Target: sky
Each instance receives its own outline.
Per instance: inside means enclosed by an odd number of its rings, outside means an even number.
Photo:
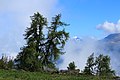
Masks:
[[[119,33],[120,31],[120,4],[119,6],[120,0],[76,0],[32,0],[0,0],[0,51],[1,55],[4,54],[6,54],[10,56],[16,56],[19,51],[20,51],[20,47],[22,47],[25,43],[23,34],[25,33],[25,29],[30,26],[30,16],[31,16],[36,12],[38,12],[48,18],[48,19],[50,23],[51,17],[52,17],[57,14],[61,13],[62,15],[62,21],[66,22],[67,23],[71,25],[66,27],[66,31],[70,33],[70,36],[71,38],[75,36],[82,37],[92,37],[96,39],[101,39],[105,37],[106,35],[114,33]]]
[[[119,25],[116,24],[120,24],[119,22],[120,12],[119,10],[120,6],[119,4],[120,2],[119,0],[113,0],[115,1],[111,0],[68,0],[70,1],[65,0],[61,0],[58,2],[62,4],[58,4],[63,6],[63,18],[65,18],[66,22],[70,23],[71,25],[68,29],[70,32],[71,36],[77,35],[78,36],[92,36],[100,38],[104,36],[105,36],[106,32],[108,34],[113,33],[118,31],[119,32],[120,32],[120,28],[119,30],[120,25]],[[114,28],[116,29],[117,26],[119,27],[115,31]],[[116,27],[115,25],[117,25]]]

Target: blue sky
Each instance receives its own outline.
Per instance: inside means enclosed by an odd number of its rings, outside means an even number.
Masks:
[[[66,27],[66,30],[70,33],[70,37],[78,36],[79,37],[83,37],[87,36],[94,37],[98,39],[102,38],[109,34],[113,33],[120,32],[120,8],[120,4],[119,6],[120,0],[77,0],[50,0],[48,3],[48,0],[5,0],[0,0],[0,52],[10,54],[11,56],[15,56],[20,50],[20,46],[21,48],[25,43],[23,35],[26,28],[30,26],[30,16],[32,16],[34,12],[39,12],[49,19],[50,20],[52,19],[50,18],[59,13],[63,14],[62,15],[62,20],[65,22],[70,24],[70,26]]]
[[[59,3],[60,6],[61,4],[63,8],[62,15],[63,13],[63,18],[65,18],[66,22],[70,23],[71,24],[68,29],[71,35],[72,36],[76,35],[81,36],[90,36],[101,37],[106,35],[103,35],[102,31],[97,30],[96,27],[99,24],[101,24],[105,22],[106,21],[111,22],[115,24],[116,24],[120,17],[120,10],[119,12],[120,4],[119,6],[120,1],[118,0],[113,0],[115,1],[111,0],[68,0],[70,1],[64,0],[60,0]]]

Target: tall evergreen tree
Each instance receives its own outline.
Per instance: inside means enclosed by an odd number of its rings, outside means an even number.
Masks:
[[[64,53],[62,50],[63,50],[65,43],[68,39],[69,37],[69,33],[65,32],[65,30],[64,26],[65,26],[69,25],[61,21],[61,14],[59,14],[57,15],[56,16],[52,18],[52,21],[50,27],[48,27],[48,32],[46,45],[46,49],[44,50],[46,50],[43,58],[43,64],[46,66],[50,66],[48,65],[53,66],[54,66],[56,60],[58,60],[60,55]],[[64,28],[61,28],[62,27]]]
[[[112,69],[111,71],[110,64],[110,57],[109,56],[105,56],[101,54],[96,58],[95,64],[96,64],[97,75],[111,75],[109,74],[114,75],[115,75],[114,71]]]
[[[43,29],[46,25],[47,27],[47,19],[37,12],[37,13],[34,14],[34,16],[31,16],[32,24],[31,22],[31,27],[29,28],[27,28],[25,36],[26,41],[27,39],[27,44],[29,47],[31,43],[34,43],[36,47],[34,48],[36,48],[36,52],[39,53],[43,53],[44,49],[43,51],[44,46],[43,46],[45,38],[43,33]],[[36,55],[37,58],[40,54],[37,54],[39,55]]]
[[[94,53],[92,54],[88,57],[87,62],[85,68],[83,72],[85,73],[83,74],[92,75],[94,74],[94,68],[95,64],[94,59]]]
[[[64,46],[67,39],[68,39],[69,35],[70,34],[66,33],[64,28],[61,30],[60,26],[67,26],[67,24],[66,24],[60,20],[61,16],[60,14],[55,16],[55,17],[52,18],[52,21],[50,26],[48,28],[47,19],[40,14],[39,13],[35,13],[31,18],[32,22],[30,27],[26,29],[25,39],[27,42],[26,47],[25,45],[22,49],[21,47],[21,52],[18,54],[16,59],[15,60],[16,64],[18,69],[22,69],[32,71],[39,70],[40,68],[49,67],[55,67],[55,61],[59,58],[60,54],[63,54],[62,50]],[[43,29],[46,28],[48,29],[48,33],[46,36],[43,32]]]
[[[30,27],[26,29],[26,34],[24,35],[27,42],[27,45],[25,46],[21,49],[22,51],[18,54],[16,59],[15,60],[18,68],[32,71],[37,70],[39,67],[38,62],[40,62],[39,57],[41,57],[43,53],[44,49],[44,44],[43,46],[44,42],[44,37],[43,30],[44,26],[47,26],[47,19],[42,16],[42,15],[37,12],[38,13],[36,13],[32,16],[31,17],[32,22]]]

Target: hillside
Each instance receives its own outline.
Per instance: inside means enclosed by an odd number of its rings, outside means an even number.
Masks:
[[[103,80],[107,80],[105,79],[109,80],[107,79],[111,80],[115,80],[115,78],[109,76],[105,77],[90,76],[86,75],[79,75],[81,74],[77,75],[67,75],[63,74],[65,75],[59,74],[54,74],[39,72],[27,72],[23,71],[9,70],[10,71],[6,70],[0,70],[0,80],[100,80],[98,79]]]
[[[120,33],[113,33],[115,34],[111,34],[102,39],[97,42],[96,49],[97,53],[109,55],[111,59],[111,64],[112,68],[116,71],[116,74],[120,75],[120,63],[119,65],[120,57]]]

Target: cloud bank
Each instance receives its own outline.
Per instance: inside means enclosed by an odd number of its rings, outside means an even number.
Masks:
[[[58,65],[60,69],[67,69],[68,64],[73,61],[74,61],[78,69],[79,67],[80,71],[82,69],[83,70],[87,60],[88,56],[92,54],[94,51],[95,53],[96,48],[95,50],[96,46],[95,48],[96,40],[90,37],[89,38],[85,38],[81,40],[81,39],[72,38],[66,43],[65,48],[66,53],[65,54],[61,56],[62,61],[61,64]]]
[[[9,0],[11,1],[5,0],[0,0],[0,45],[1,43],[0,47],[0,51],[1,55],[3,53],[8,55],[9,56],[16,56],[16,54],[20,51],[20,47],[22,47],[25,43],[23,35],[26,32],[24,32],[26,28],[30,26],[30,16],[32,16],[34,12],[39,12],[44,15],[44,16],[50,18],[54,13],[54,15],[61,10],[60,9],[57,5],[58,1],[59,0],[49,0],[51,1],[45,0]]]
[[[109,22],[107,21],[102,24],[97,25],[97,29],[100,30],[102,30],[106,33],[110,33],[108,34],[113,33],[120,33],[120,21],[119,19],[117,23]]]
[[[94,39],[96,38],[88,37],[82,39],[78,39],[78,37],[73,38],[69,39],[65,46],[65,50],[66,52],[65,54],[61,56],[60,61],[58,63],[58,68],[61,69],[67,69],[69,63],[73,61],[74,61],[76,66],[81,70],[83,70],[86,64],[86,62],[89,56],[93,53],[94,53],[95,57],[96,57],[101,54],[105,55],[109,55],[111,59],[111,63],[110,67],[114,70],[115,70],[117,75],[120,75],[120,68],[119,70],[120,64],[119,65],[120,57],[119,59],[120,55],[119,52],[120,48],[116,45],[117,44],[119,45],[120,43],[116,43],[116,44],[113,45],[112,43],[110,44],[104,41],[104,39],[100,40]],[[111,48],[112,47],[114,48]]]

